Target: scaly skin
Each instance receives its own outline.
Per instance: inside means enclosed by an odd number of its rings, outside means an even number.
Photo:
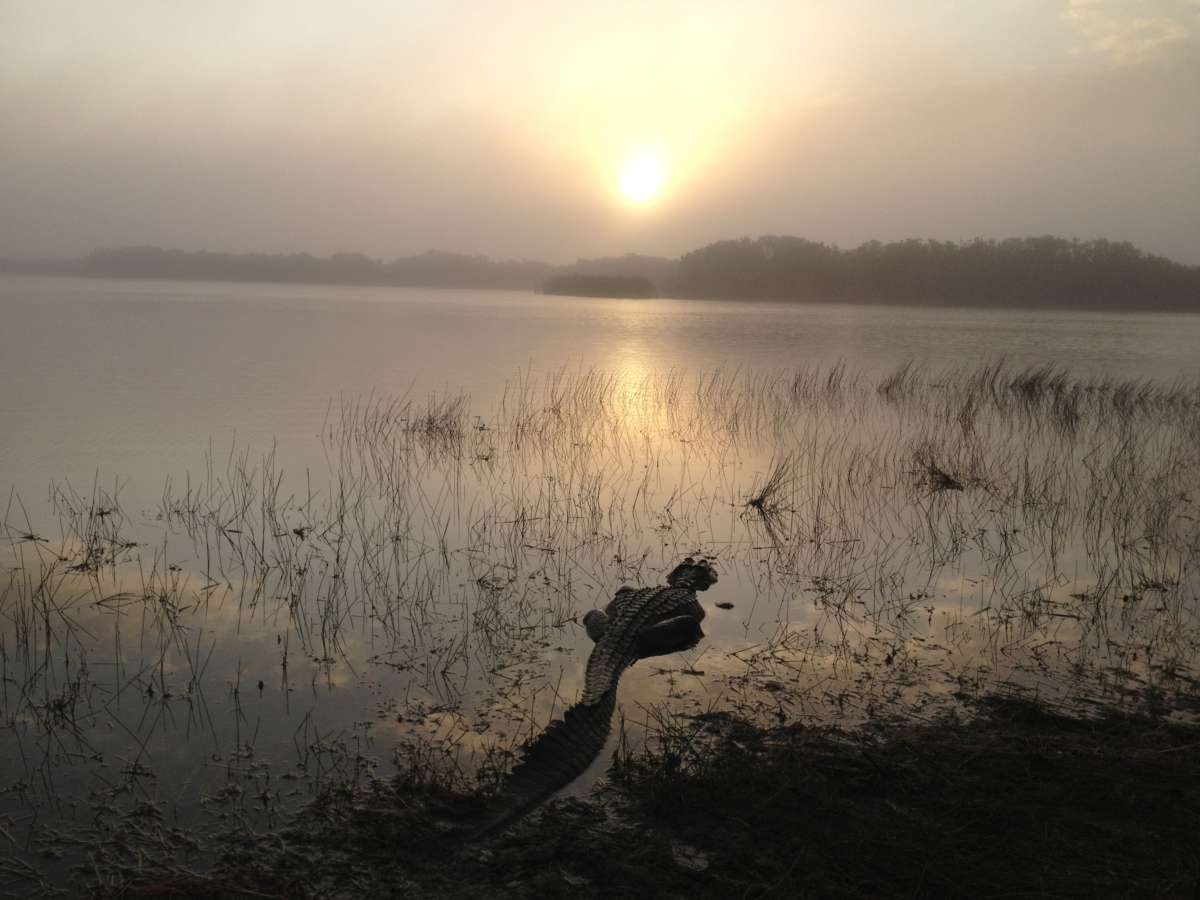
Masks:
[[[616,685],[596,703],[589,705],[578,703],[567,709],[562,718],[551,722],[543,733],[526,747],[522,761],[512,770],[494,801],[498,808],[471,836],[470,841],[481,840],[504,829],[581,775],[601,752],[607,739],[615,706]]]
[[[623,672],[639,658],[639,639],[644,630],[679,616],[688,616],[698,621],[705,615],[693,589],[667,586],[637,590],[623,598],[611,614],[606,629],[588,658],[584,691],[580,703],[584,705],[594,705],[610,690],[615,688]]]
[[[623,587],[603,613],[593,612],[587,626],[589,634],[598,639],[588,661],[583,697],[525,748],[523,760],[514,768],[496,798],[499,808],[470,838],[477,841],[508,826],[583,773],[603,748],[609,732],[621,673],[639,658],[682,650],[695,645],[702,636],[699,623],[705,614],[696,597],[696,590],[704,590],[718,579],[705,560],[697,564],[689,557],[668,576],[669,586],[633,590]]]

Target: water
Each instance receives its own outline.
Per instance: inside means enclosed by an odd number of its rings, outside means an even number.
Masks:
[[[499,764],[577,697],[590,644],[576,620],[623,584],[654,584],[686,553],[712,553],[722,577],[706,598],[705,640],[693,651],[638,663],[620,683],[631,739],[655,716],[727,708],[768,721],[863,721],[876,715],[927,715],[963,694],[1020,688],[1073,705],[1184,697],[1196,683],[1200,538],[1200,317],[546,298],[514,293],[7,278],[0,283],[4,344],[0,483],[9,488],[0,545],[1,811],[34,847],[60,852],[64,833],[95,839],[95,822],[117,809],[190,827],[231,814],[268,825],[323,787],[411,766],[462,772]],[[1064,365],[1083,380],[1014,377],[1024,366]],[[1003,356],[1009,368],[988,374],[977,367]]]
[[[332,398],[369,392],[465,391],[483,405],[521,372],[597,366],[636,379],[652,371],[739,366],[767,370],[844,361],[874,373],[914,360],[938,367],[1007,357],[1017,366],[1057,363],[1079,374],[1165,379],[1200,376],[1200,315],[1076,313],[651,300],[569,299],[503,292],[0,277],[1,383],[0,486],[41,493],[52,478],[89,482],[97,472],[139,484],[159,484],[165,474],[197,466],[202,449],[238,441],[257,447],[276,439],[289,461],[314,462],[302,449],[311,444]]]

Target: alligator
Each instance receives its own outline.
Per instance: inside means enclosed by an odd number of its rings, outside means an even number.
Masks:
[[[595,645],[589,657],[581,699],[548,725],[545,731],[525,748],[522,760],[512,771],[493,799],[494,811],[470,837],[472,843],[502,831],[581,775],[601,752],[609,734],[619,680],[624,671],[639,659],[682,651],[695,646],[703,636],[700,624],[706,613],[696,598],[696,591],[704,591],[719,579],[706,558],[688,557],[668,574],[666,586],[636,589],[622,586],[605,609],[587,612],[582,623]]]

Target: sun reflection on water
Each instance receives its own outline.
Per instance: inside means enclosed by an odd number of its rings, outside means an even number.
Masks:
[[[57,488],[49,512],[11,506],[0,540],[0,713],[20,734],[0,742],[0,762],[23,774],[33,799],[49,797],[66,772],[78,784],[109,777],[104,761],[122,756],[167,778],[201,767],[204,792],[239,774],[231,760],[314,780],[330,759],[376,758],[413,743],[449,755],[468,772],[484,753],[508,753],[578,698],[590,645],[578,619],[609,600],[618,584],[653,585],[683,556],[701,551],[715,557],[721,578],[706,597],[705,641],[693,651],[638,663],[621,682],[620,702],[630,710],[664,703],[692,713],[714,704],[783,719],[854,722],[883,707],[926,710],[959,692],[1017,685],[1062,697],[1175,685],[1170,673],[1196,670],[1195,404],[1187,389],[1148,388],[1140,395],[1013,381],[952,380],[906,369],[877,383],[836,368],[780,374],[661,371],[644,306],[615,300],[605,307],[627,324],[604,369],[567,371],[516,386],[502,411],[489,416],[456,399],[358,398],[332,409],[323,440],[330,469],[295,483],[267,455],[233,454],[194,478],[166,485],[157,508],[128,515],[116,494]],[[1122,490],[1103,489],[1117,471]]]

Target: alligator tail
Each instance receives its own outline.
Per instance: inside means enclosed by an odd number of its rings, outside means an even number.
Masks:
[[[561,718],[551,722],[542,734],[525,747],[523,759],[512,771],[493,801],[497,808],[467,840],[474,842],[482,840],[512,824],[583,773],[601,752],[608,737],[615,707],[617,686],[615,682],[595,704],[577,703],[566,710]]]

